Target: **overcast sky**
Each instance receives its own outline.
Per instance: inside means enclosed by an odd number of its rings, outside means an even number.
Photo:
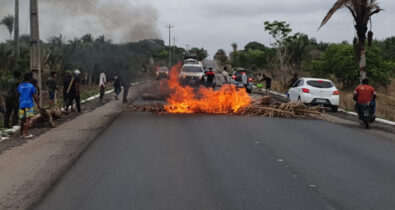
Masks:
[[[208,49],[211,57],[219,47],[225,49],[228,53],[231,49],[230,44],[234,42],[238,43],[240,48],[250,41],[259,41],[269,46],[271,39],[264,30],[263,22],[267,20],[271,21],[276,20],[286,21],[291,24],[293,32],[302,32],[321,41],[332,42],[339,42],[343,40],[352,40],[354,32],[352,25],[351,15],[344,9],[335,14],[333,18],[324,28],[317,32],[318,27],[322,19],[336,0],[246,0],[240,1],[220,0],[128,0],[87,0],[98,7],[104,3],[119,4],[116,8],[100,8],[102,12],[94,11],[87,14],[81,14],[75,11],[94,10],[84,3],[65,6],[55,2],[58,0],[39,0],[40,6],[41,35],[43,40],[52,35],[64,34],[69,39],[90,32],[94,34],[105,34],[117,42],[126,39],[123,33],[132,33],[131,40],[158,37],[168,41],[168,32],[165,25],[170,23],[174,25],[173,34],[176,38],[176,44],[183,47],[187,44]],[[386,10],[373,18],[375,36],[380,39],[395,35],[394,23],[390,21],[395,19],[395,2],[391,0],[381,0],[379,5]],[[124,20],[119,22],[128,25],[119,29],[118,33],[109,33],[109,23],[114,23],[112,17],[116,14],[131,15]],[[21,8],[21,33],[29,33],[27,20],[28,0],[20,0]],[[13,13],[13,0],[0,0],[0,17]],[[5,40],[9,36],[5,27],[0,26],[0,40]],[[132,22],[139,22],[138,26],[130,25],[136,33],[126,32],[127,28]],[[136,32],[143,31],[143,27],[152,28],[142,33]],[[97,17],[101,13],[108,21]],[[108,23],[103,25],[96,23],[99,21]],[[72,2],[67,0],[57,1],[59,2]],[[76,2],[86,0],[72,0]],[[54,24],[55,20],[61,24]],[[124,8],[128,8],[127,13]]]

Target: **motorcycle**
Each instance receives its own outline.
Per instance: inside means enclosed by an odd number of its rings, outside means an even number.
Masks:
[[[373,113],[373,109],[371,104],[359,104],[358,107],[358,114],[360,121],[361,119],[361,124],[365,126],[367,128],[365,129],[370,129],[370,124],[374,122],[375,121],[375,117]]]

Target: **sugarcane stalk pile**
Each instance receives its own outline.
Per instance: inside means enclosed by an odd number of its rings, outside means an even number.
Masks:
[[[241,109],[238,114],[245,116],[260,116],[271,117],[292,118],[307,118],[326,119],[322,116],[323,110],[321,107],[309,107],[300,102],[284,103],[273,102],[269,104],[253,104],[250,106]]]
[[[324,109],[321,107],[310,107],[300,102],[284,103],[277,102],[272,100],[271,97],[266,97],[256,100],[249,106],[241,109],[233,114],[244,116],[261,116],[270,117],[293,118],[311,118],[320,119],[327,120],[323,115]],[[123,110],[125,111],[136,112],[149,112],[159,114],[166,113],[166,111],[163,104],[143,104],[139,105],[133,105]]]
[[[129,106],[129,107],[124,109],[123,111],[134,112],[147,112],[156,113],[158,114],[166,112],[164,108],[164,105],[162,104],[156,103],[158,104],[147,104],[135,105]]]

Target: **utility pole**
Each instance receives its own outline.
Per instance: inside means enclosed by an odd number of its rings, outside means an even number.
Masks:
[[[176,56],[176,37],[173,37],[173,55]]]
[[[40,93],[39,101],[39,105],[42,106],[42,90],[41,71],[41,67],[40,48],[39,27],[38,6],[38,0],[30,0],[30,53],[30,68],[33,74],[33,76],[38,82],[38,86]]]
[[[15,0],[15,19],[14,28],[15,26],[14,33],[15,50],[16,58],[19,59],[20,59],[20,51],[19,34],[19,0]],[[16,67],[16,63],[15,61],[15,65]]]
[[[175,27],[169,24],[170,25],[166,26],[168,28],[169,32],[169,67],[172,67],[171,56],[171,29]]]
[[[190,44],[186,44],[186,50],[188,54],[189,52],[190,48],[189,50],[190,47]]]

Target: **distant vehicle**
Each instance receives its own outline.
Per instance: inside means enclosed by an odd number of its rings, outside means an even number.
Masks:
[[[185,54],[184,55],[184,61],[190,59],[196,60],[197,62],[198,59],[197,54],[193,53],[187,53]]]
[[[159,67],[156,72],[156,79],[167,78],[168,78],[169,74],[169,70],[168,67]]]
[[[238,88],[245,88],[248,93],[252,93],[253,85],[253,80],[250,74],[249,70],[242,68],[236,68],[232,76],[232,79],[230,80],[230,84],[232,84],[236,86]],[[247,75],[247,85],[243,84],[242,78],[244,73],[245,74]]]
[[[337,112],[339,105],[339,92],[332,81],[324,79],[312,78],[302,78],[293,84],[288,93],[288,101],[292,102],[299,101],[309,105],[314,105],[312,106],[321,105],[326,107],[330,107],[333,112]]]
[[[200,85],[202,81],[204,78],[204,70],[202,66],[198,64],[185,64],[182,68],[179,75],[180,80],[182,84],[195,85]]]
[[[188,59],[184,61],[184,64],[199,64],[200,65],[198,61],[194,59]]]

